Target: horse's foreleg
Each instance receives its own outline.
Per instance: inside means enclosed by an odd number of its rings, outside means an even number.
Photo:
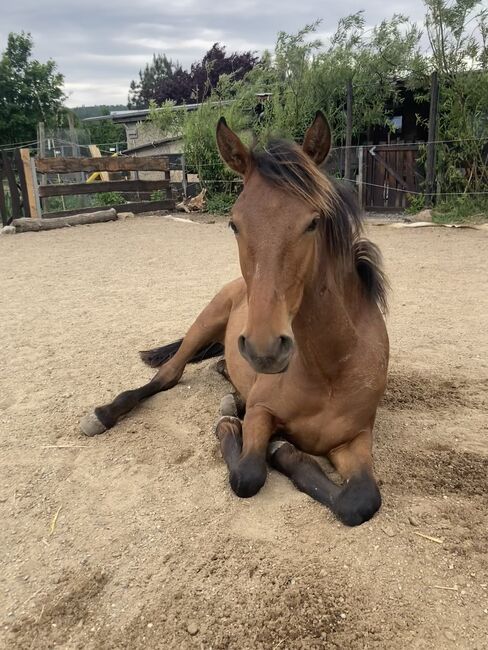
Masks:
[[[295,448],[290,442],[274,441],[270,444],[269,461],[273,467],[290,478],[297,488],[331,509],[334,514],[345,524],[351,526],[362,524],[373,516],[381,505],[381,498],[373,472],[370,440],[371,434],[361,434],[354,441],[341,447],[330,454],[330,458],[345,481],[343,485],[339,486],[329,479],[315,460],[311,457]]]
[[[351,526],[358,525],[370,519],[380,509],[382,501],[380,493],[373,469],[372,446],[372,430],[362,432],[349,443],[331,452],[328,456],[336,469],[345,481],[333,507],[334,511],[340,520]]]
[[[143,400],[159,392],[167,390],[176,385],[180,379],[187,363],[196,353],[210,343],[223,340],[224,335],[232,304],[227,288],[224,288],[201,313],[188,331],[176,353],[159,370],[149,382],[138,388],[122,392],[112,402],[96,408],[94,412],[83,418],[80,423],[80,427],[85,434],[90,436],[99,434],[114,426],[119,418],[130,411]]]
[[[244,498],[254,496],[264,484],[267,476],[266,453],[268,442],[273,432],[274,426],[273,417],[266,411],[255,407],[247,411],[243,423],[229,411],[222,410],[223,415],[217,425],[216,434],[220,442],[221,452],[229,470],[229,482],[236,495]]]

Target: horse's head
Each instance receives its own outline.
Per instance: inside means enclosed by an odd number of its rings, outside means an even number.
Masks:
[[[319,223],[324,218],[329,182],[317,169],[329,152],[331,141],[330,128],[324,115],[319,111],[312,125],[307,131],[302,148],[290,143],[272,142],[262,151],[249,151],[221,117],[217,129],[217,142],[221,154],[227,165],[244,178],[244,187],[232,210],[230,225],[237,238],[241,270],[247,286],[248,298],[248,320],[239,340],[240,352],[258,373],[279,373],[287,369],[294,347],[292,322],[300,306],[306,282],[311,278],[317,261]]]

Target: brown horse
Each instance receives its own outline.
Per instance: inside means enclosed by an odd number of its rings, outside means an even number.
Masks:
[[[242,277],[225,286],[196,319],[183,340],[141,354],[149,365],[161,367],[153,379],[142,387],[122,393],[112,403],[99,407],[82,421],[82,429],[88,436],[104,432],[144,398],[177,385],[187,363],[225,353],[225,372],[237,392],[236,399],[226,397],[216,432],[229,471],[231,487],[240,498],[254,496],[266,481],[267,463],[289,477],[298,488],[330,508],[346,525],[358,525],[372,517],[382,503],[373,472],[372,447],[375,414],[386,383],[389,349],[387,332],[381,311],[386,309],[386,281],[381,268],[379,249],[361,235],[361,219],[352,194],[317,169],[330,150],[331,136],[326,118],[319,111],[300,148],[294,143],[273,140],[264,148],[247,149],[222,118],[217,127],[217,142],[224,161],[245,179],[243,189],[233,208],[230,225],[237,239]],[[332,482],[310,455],[327,457],[344,480],[342,486]]]

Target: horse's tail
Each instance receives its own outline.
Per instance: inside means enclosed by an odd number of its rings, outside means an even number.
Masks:
[[[174,356],[180,347],[183,339],[180,339],[164,346],[144,351],[139,352],[142,361],[153,368],[158,367],[162,365]],[[224,346],[220,343],[211,343],[197,351],[195,355],[189,359],[188,363],[198,363],[204,360],[215,357],[224,355]]]

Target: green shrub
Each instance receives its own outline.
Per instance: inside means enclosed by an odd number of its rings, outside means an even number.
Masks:
[[[214,193],[207,198],[207,211],[211,213],[220,214],[228,214],[234,203],[236,199],[236,194]]]
[[[221,159],[218,151],[215,137],[217,122],[221,116],[226,117],[230,127],[241,133],[245,123],[243,115],[233,107],[212,105],[214,100],[203,104],[196,111],[187,114],[183,128],[185,158],[188,173],[198,175],[202,187],[207,189],[209,195],[220,194],[232,194],[240,185],[240,181],[233,171],[228,169]]]
[[[480,222],[488,219],[488,196],[478,195],[473,196],[467,195],[452,197],[448,197],[437,205],[433,212],[434,221],[442,223],[456,223],[468,221],[473,222]]]
[[[416,214],[425,208],[425,196],[422,194],[413,195],[409,194],[407,197],[408,201],[408,206],[406,210],[407,214],[411,214],[412,215]]]
[[[161,190],[156,190],[150,193],[152,194],[150,195],[151,201],[161,201],[165,199],[166,195],[165,191]]]
[[[119,204],[123,204],[127,202],[124,197],[121,193],[117,192],[108,192],[106,193],[101,193],[97,195],[97,200],[99,205],[105,206],[109,206]]]

